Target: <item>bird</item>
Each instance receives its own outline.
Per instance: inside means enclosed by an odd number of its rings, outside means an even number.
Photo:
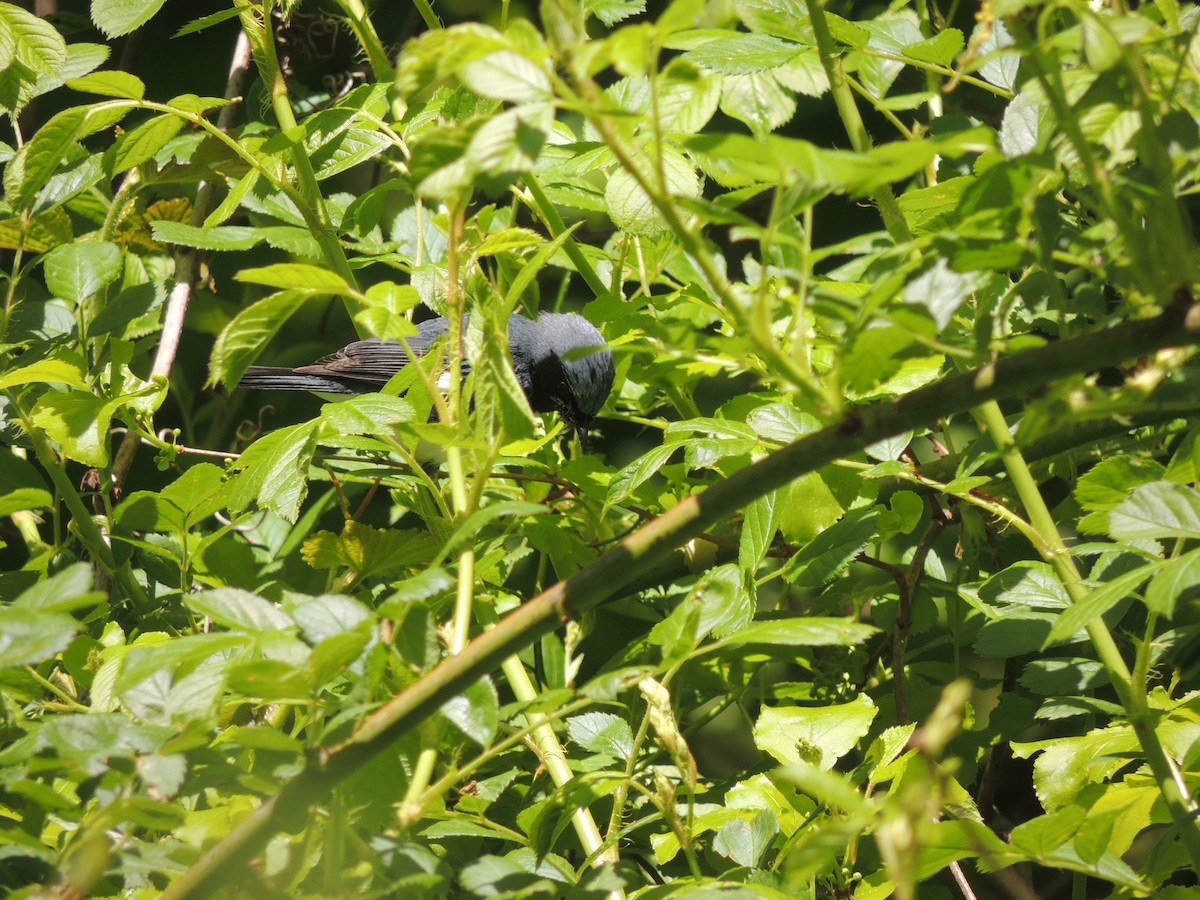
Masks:
[[[534,413],[556,412],[579,435],[582,449],[587,452],[588,429],[611,393],[615,375],[613,357],[598,329],[578,314],[542,313],[535,320],[515,313],[509,317],[508,338],[513,371]],[[372,338],[351,343],[310,364],[292,367],[249,366],[237,386],[241,388],[308,391],[321,394],[359,394],[379,390],[410,361],[409,350],[417,359],[425,356],[437,341],[448,334],[448,320],[441,316],[417,324],[417,333],[406,339],[407,348],[401,342]],[[464,361],[463,375],[469,371],[470,361]]]

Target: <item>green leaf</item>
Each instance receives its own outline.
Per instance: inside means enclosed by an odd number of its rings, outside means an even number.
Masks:
[[[244,269],[235,275],[236,280],[286,290],[298,290],[313,293],[350,293],[351,289],[342,277],[324,268],[311,265],[295,263],[282,263],[251,269]]]
[[[735,36],[713,40],[683,54],[683,58],[697,65],[728,75],[746,75],[782,66],[803,51],[805,47],[765,34],[739,34]]]
[[[40,488],[21,488],[0,494],[0,517],[9,516],[16,512],[29,510],[48,509],[53,505],[53,498],[47,490]]]
[[[358,601],[346,596],[334,594],[324,594],[316,597],[306,598],[290,605],[289,612],[291,618],[300,628],[304,636],[310,643],[317,644],[340,633],[350,631],[362,623],[373,618],[372,611]]]
[[[462,733],[481,746],[487,747],[495,737],[499,721],[499,703],[496,690],[489,678],[483,678],[471,685],[467,690],[448,701],[441,708],[441,713]]]
[[[539,66],[528,58],[510,50],[500,50],[469,62],[460,68],[458,73],[464,84],[479,96],[516,103],[528,103],[552,99],[549,78]]]
[[[63,38],[49,21],[11,3],[0,3],[0,68],[7,68],[17,62],[33,73],[53,74],[66,63],[68,52]]]
[[[810,646],[853,646],[864,642],[878,632],[877,628],[854,621],[850,619],[803,616],[760,620],[727,636],[721,643],[725,645],[777,645],[793,647]]]
[[[130,33],[142,25],[155,15],[166,0],[92,0],[91,7],[92,20],[101,31],[111,38]]]
[[[426,532],[401,529],[380,529],[355,521],[349,521],[340,536],[326,531],[317,532],[306,540],[300,554],[310,566],[319,569],[335,568],[345,566],[361,576],[388,575],[415,565],[426,564],[434,555],[437,541]]]
[[[287,521],[294,522],[307,491],[308,468],[315,450],[318,422],[306,422],[277,431],[258,440],[242,453],[237,465],[244,469],[227,489],[229,507],[240,512],[255,502],[274,511]]]
[[[749,818],[737,818],[725,824],[719,828],[713,840],[712,849],[717,853],[744,867],[752,868],[757,865],[763,854],[771,845],[779,830],[777,818],[771,810],[760,810]]]
[[[605,194],[606,207],[614,225],[629,233],[652,237],[664,233],[667,229],[667,223],[650,198],[642,189],[634,175],[624,169],[618,169],[609,179]],[[700,182],[693,167],[679,152],[669,148],[663,148],[662,164],[666,193],[671,196],[694,198],[700,196]],[[650,175],[649,180],[653,183],[656,176]]]
[[[1068,639],[1132,594],[1143,582],[1162,569],[1165,563],[1160,561],[1142,566],[1090,590],[1084,599],[1074,603],[1057,618],[1043,646],[1048,646],[1055,642]]]
[[[632,731],[627,721],[611,713],[591,712],[566,719],[566,723],[570,739],[592,753],[602,753],[627,761],[634,751],[634,740]]]
[[[334,433],[344,435],[373,434],[384,433],[398,425],[413,421],[416,415],[413,405],[406,398],[377,394],[367,394],[343,401],[326,403],[321,409],[321,419]]]
[[[8,201],[17,210],[27,210],[37,193],[63,164],[73,150],[78,152],[77,141],[82,135],[86,111],[76,108],[58,113],[42,126],[30,140],[6,165],[3,177]]]
[[[611,479],[605,503],[606,510],[619,504],[627,498],[642,484],[654,475],[666,463],[676,450],[687,445],[688,441],[673,441],[656,447],[615,474]]]
[[[172,638],[161,632],[150,632],[138,638],[138,642],[128,648],[122,659],[115,684],[116,692],[121,693],[134,687],[156,673],[165,670],[173,675],[185,672],[214,656],[235,648],[249,645],[252,639],[247,636],[223,633],[186,635]]]
[[[0,376],[0,391],[21,385],[42,383],[61,384],[81,390],[87,390],[89,386],[85,380],[78,364],[59,359],[47,359],[7,372]]]
[[[293,289],[275,293],[242,310],[222,331],[214,344],[210,361],[209,383],[234,386],[282,326],[313,294],[306,290]]]
[[[45,256],[43,264],[47,287],[57,296],[74,304],[80,304],[118,279],[123,271],[122,255],[118,246],[109,242],[91,241],[62,246],[52,250]]]
[[[506,517],[525,517],[546,514],[547,508],[540,504],[523,501],[501,501],[484,506],[473,514],[457,528],[438,556],[439,562],[447,557],[466,540],[472,537],[485,525],[499,518]]]
[[[417,575],[399,582],[383,604],[378,609],[380,616],[393,617],[404,615],[409,605],[450,591],[456,585],[453,577],[443,569],[434,566]]]
[[[1200,493],[1189,487],[1163,481],[1137,486],[1127,498],[1109,511],[1108,531],[1116,540],[1143,538],[1200,538]]]
[[[868,696],[860,694],[856,699],[847,703],[818,707],[764,707],[754,727],[754,739],[757,746],[783,764],[806,763],[822,769],[831,769],[835,762],[855,747],[860,739],[866,735],[878,710]]]
[[[157,220],[151,223],[151,232],[156,240],[164,243],[215,251],[233,251],[250,249],[265,239],[262,229],[240,226],[222,226],[210,228],[202,228],[184,223],[165,220]]]
[[[220,588],[187,595],[185,601],[190,608],[224,626],[253,633],[262,633],[294,628],[295,622],[274,604],[247,591],[236,588]]]
[[[934,265],[908,283],[903,294],[904,301],[925,308],[933,319],[939,332],[948,326],[959,307],[972,299],[974,291],[983,285],[986,277],[981,273],[975,272],[961,273],[951,270],[945,260],[939,258]]]
[[[754,612],[752,599],[743,582],[738,566],[730,564],[711,569],[703,575],[698,583],[667,617],[653,628],[648,637],[650,642],[664,647],[664,653],[670,656],[686,655],[710,632],[725,636],[746,626]]]
[[[185,514],[185,519],[194,522],[209,516],[221,508],[222,499],[220,495],[225,485],[225,471],[216,465],[205,463],[200,463],[190,467],[172,483],[159,492],[160,499],[171,504]]]
[[[1150,581],[1145,593],[1145,601],[1148,608],[1152,611],[1167,618],[1172,618],[1180,601],[1195,598],[1197,588],[1200,584],[1200,548],[1189,552],[1180,557],[1167,561]]]
[[[780,513],[778,506],[779,491],[772,491],[749,504],[745,509],[741,538],[739,545],[739,564],[746,573],[753,573],[762,561],[772,542],[777,531]]]
[[[93,591],[93,573],[86,563],[74,563],[23,591],[13,603],[14,607],[57,613],[68,612],[81,608],[94,606],[104,601],[106,595],[100,591]]]
[[[173,114],[163,114],[141,124],[122,135],[106,155],[106,160],[110,173],[114,176],[150,160],[180,131],[184,120]]]
[[[950,67],[966,44],[962,32],[955,28],[946,28],[939,31],[935,36],[907,45],[903,54],[913,59]]]
[[[199,18],[182,27],[173,34],[171,38],[177,38],[201,31],[239,15],[238,7],[232,7]]]
[[[67,615],[35,608],[0,606],[0,669],[33,664],[54,657],[69,646],[80,626],[76,620]]]
[[[990,577],[979,588],[979,598],[992,605],[1007,604],[1038,609],[1061,610],[1067,608],[1071,602],[1069,596],[1051,565],[1041,562],[1019,562]]]
[[[155,409],[165,394],[165,383],[161,380],[111,399],[100,398],[89,392],[76,390],[65,393],[49,390],[39,398],[31,413],[31,420],[60,446],[67,456],[86,465],[101,467],[108,465],[110,455],[108,430],[113,416],[125,406],[142,405],[137,401],[150,401],[145,405]]]
[[[726,76],[723,81],[720,108],[725,114],[746,124],[758,135],[763,135],[787,123],[794,115],[797,107],[796,100],[772,73],[764,72],[755,74]]]
[[[853,509],[840,520],[831,525],[809,541],[785,566],[784,577],[802,587],[818,587],[840,574],[850,563],[876,536],[877,527],[881,514],[880,509]]]
[[[145,85],[140,79],[129,73],[117,70],[108,70],[89,74],[79,78],[69,79],[65,84],[75,91],[125,99],[141,100],[145,93]]]

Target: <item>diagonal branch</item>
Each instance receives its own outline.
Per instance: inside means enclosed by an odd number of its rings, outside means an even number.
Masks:
[[[461,654],[448,658],[376,711],[343,744],[319,750],[303,771],[246,818],[162,894],[166,900],[200,896],[234,878],[280,829],[300,826],[309,807],[482,675],[495,669],[508,657],[568,620],[602,604],[684,542],[731,515],[755,499],[805,474],[876,442],[993,400],[1043,388],[1048,382],[1114,364],[1165,348],[1200,344],[1200,306],[1181,290],[1168,310],[1155,318],[1138,320],[1015,355],[945,379],[895,399],[851,410],[840,422],[802,438],[685,501],[633,533],[582,571],[542,592],[470,642]]]

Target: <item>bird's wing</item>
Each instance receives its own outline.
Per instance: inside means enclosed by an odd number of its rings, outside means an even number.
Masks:
[[[408,349],[399,342],[370,339],[354,342],[308,365],[295,368],[295,372],[300,374],[329,376],[376,384],[385,384],[410,361],[409,348],[415,357],[420,358],[426,355],[435,341],[446,333],[445,319],[433,319],[419,324],[417,333],[406,339]]]

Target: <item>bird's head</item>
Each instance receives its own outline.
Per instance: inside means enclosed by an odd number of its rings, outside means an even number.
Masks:
[[[542,313],[534,324],[534,337],[538,350],[534,364],[535,377],[530,397],[535,409],[556,412],[577,431],[586,450],[587,429],[608,398],[614,382],[615,370],[612,355],[599,331],[583,317],[572,314]]]

